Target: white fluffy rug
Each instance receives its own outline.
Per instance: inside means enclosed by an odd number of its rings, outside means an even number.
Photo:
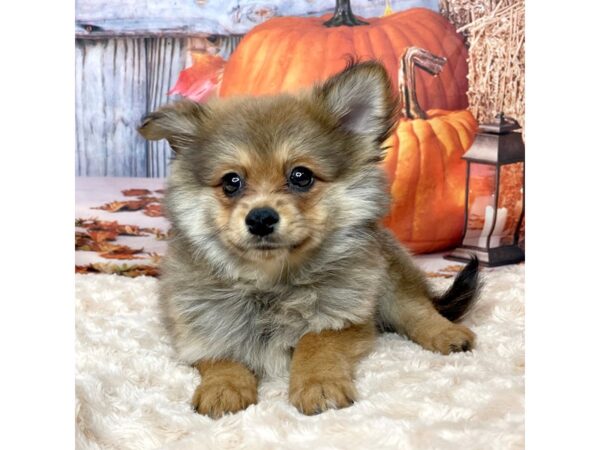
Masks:
[[[478,347],[471,353],[444,356],[428,352],[403,337],[387,334],[381,336],[373,353],[359,365],[356,378],[360,399],[353,407],[312,417],[302,416],[287,402],[287,379],[263,380],[259,392],[259,403],[242,412],[216,421],[192,412],[189,402],[200,377],[193,369],[177,362],[159,320],[156,293],[157,279],[143,277],[131,279],[114,275],[77,275],[76,280],[76,334],[76,440],[78,449],[283,449],[487,449],[516,449],[524,446],[524,303],[524,265],[486,271],[486,284],[481,300],[465,322],[478,334]],[[450,280],[433,279],[440,290],[449,284]]]

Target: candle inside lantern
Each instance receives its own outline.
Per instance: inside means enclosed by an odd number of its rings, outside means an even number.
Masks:
[[[500,245],[500,239],[503,233],[507,218],[507,208],[499,208],[497,212],[496,223],[493,234],[490,240],[490,248],[497,247]],[[479,247],[487,247],[487,239],[492,229],[494,211],[493,207],[488,205],[485,209],[485,213],[484,224],[478,244]]]

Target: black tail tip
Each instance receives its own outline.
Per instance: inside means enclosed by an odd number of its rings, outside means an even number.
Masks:
[[[479,261],[476,255],[471,255],[471,258],[464,268],[459,272],[450,288],[440,297],[434,303],[437,310],[445,317],[453,322],[462,319],[469,311],[477,300],[481,285],[479,274]]]
[[[461,271],[456,278],[460,278],[462,276],[466,278],[473,278],[478,279],[479,270],[479,266],[480,266],[478,257],[475,254],[471,254],[470,260]]]

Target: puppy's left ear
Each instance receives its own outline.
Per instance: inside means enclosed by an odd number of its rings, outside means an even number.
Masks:
[[[328,114],[332,115],[337,125],[346,131],[373,139],[377,143],[381,143],[387,138],[396,122],[396,112],[397,98],[393,93],[391,81],[384,67],[375,61],[370,61],[351,65],[343,71],[325,81],[322,85],[316,86],[313,91],[314,98]]]

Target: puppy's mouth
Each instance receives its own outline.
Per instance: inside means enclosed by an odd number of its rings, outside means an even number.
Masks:
[[[278,243],[271,242],[265,241],[251,244],[249,247],[253,250],[264,251],[270,251],[284,249],[292,251],[297,249],[303,246],[311,237],[306,237],[306,238],[298,242],[290,244]]]
[[[286,249],[291,248],[287,245],[280,244],[264,243],[257,243],[259,244],[254,244],[249,246],[248,248],[252,250],[265,251],[270,251],[282,249]]]
[[[280,251],[293,251],[298,249],[305,245],[310,238],[310,236],[298,242],[290,244],[288,243],[284,243],[262,240],[258,242],[252,242],[242,246],[236,243],[230,241],[230,244],[239,251],[243,253],[250,251],[255,251],[260,253],[264,252],[265,254],[269,252]]]

